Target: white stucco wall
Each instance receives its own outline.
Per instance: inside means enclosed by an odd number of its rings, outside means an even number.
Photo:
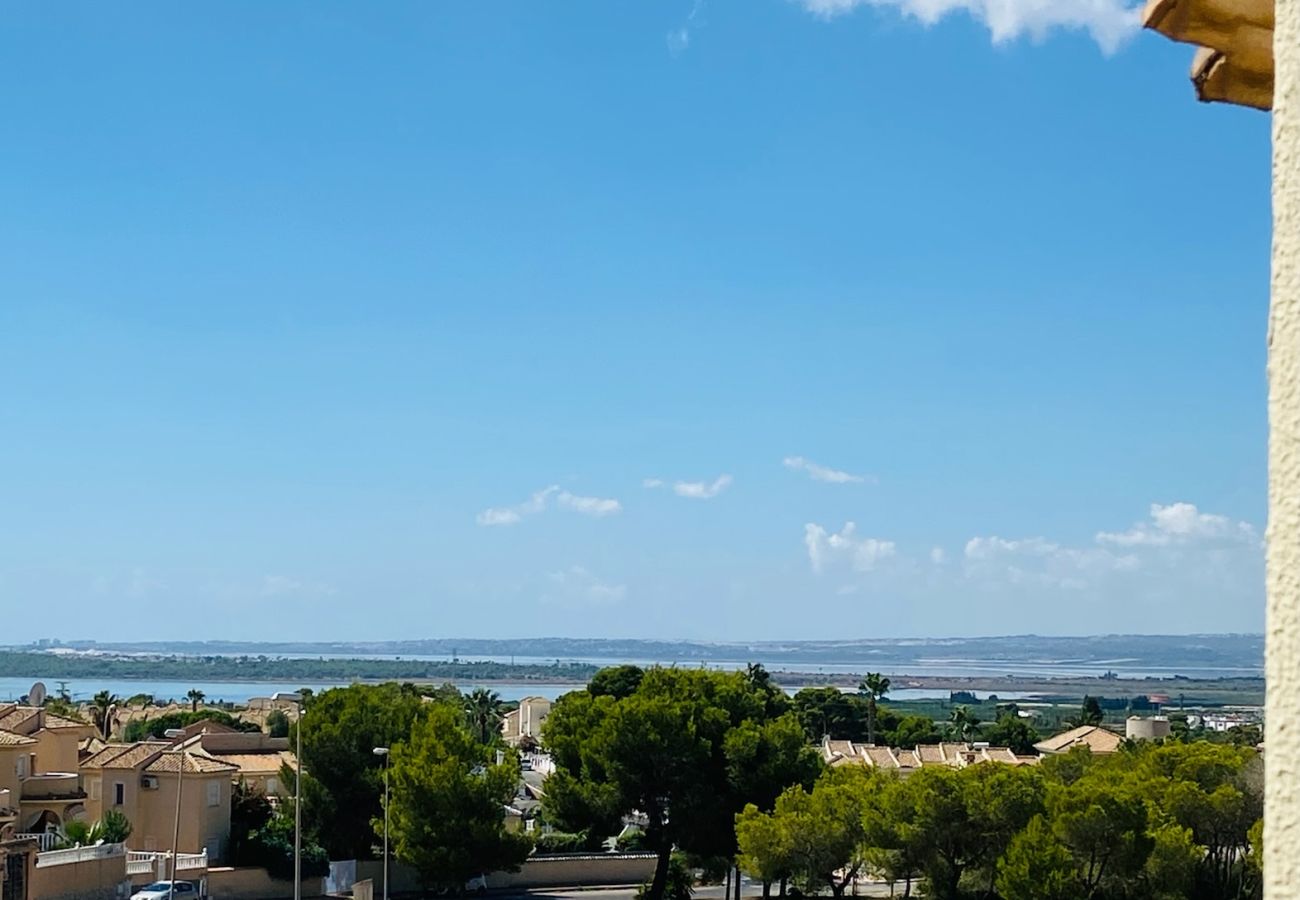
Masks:
[[[1276,0],[1273,184],[1274,217],[1272,291],[1269,338],[1269,472],[1267,689],[1266,727],[1265,900],[1300,897],[1300,0]]]

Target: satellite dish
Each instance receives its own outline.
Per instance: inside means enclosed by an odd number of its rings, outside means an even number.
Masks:
[[[47,689],[43,682],[37,681],[30,689],[28,695],[28,704],[35,707],[43,706],[47,698]]]

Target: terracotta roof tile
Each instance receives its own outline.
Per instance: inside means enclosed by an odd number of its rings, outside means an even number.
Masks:
[[[185,774],[209,774],[225,772],[233,773],[239,771],[238,766],[201,754],[187,751],[183,753],[175,752],[164,753],[145,766],[144,771],[150,773],[174,773],[179,770],[181,758],[185,761]]]
[[[929,764],[940,763],[944,761],[944,754],[941,745],[921,745],[916,748],[916,752],[922,764]]]
[[[33,738],[7,731],[0,730],[0,746],[20,746],[33,744],[37,743]]]
[[[111,744],[82,762],[80,768],[117,769],[134,769],[146,763],[154,756],[165,750],[168,744],[161,742],[140,742],[133,744]]]
[[[39,709],[34,707],[27,707],[15,706],[9,708],[0,714],[0,729],[13,731],[17,731],[39,714]]]
[[[1122,739],[1119,735],[1098,726],[1081,726],[1048,738],[1034,745],[1035,749],[1045,753],[1063,753],[1075,746],[1087,746],[1094,753],[1111,753],[1117,751]]]
[[[44,716],[43,727],[53,729],[76,728],[94,728],[93,724],[72,719],[47,712]]]
[[[293,754],[286,751],[266,753],[232,753],[210,752],[206,755],[212,758],[233,765],[242,773],[254,775],[276,775],[285,764],[293,766],[295,761]]]

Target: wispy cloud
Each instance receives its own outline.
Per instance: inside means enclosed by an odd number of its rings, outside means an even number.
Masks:
[[[671,54],[675,56],[685,52],[689,47],[693,38],[694,32],[705,25],[703,15],[705,4],[704,0],[695,0],[686,18],[680,26],[669,31],[665,37],[666,43]]]
[[[717,496],[729,487],[734,479],[728,474],[722,474],[711,482],[700,481],[696,482],[678,481],[673,484],[673,491],[677,496],[694,499],[711,499]]]
[[[618,513],[622,510],[622,504],[617,499],[574,495],[556,485],[552,485],[533,493],[528,500],[513,506],[487,508],[476,515],[476,523],[482,526],[508,526],[518,524],[525,518],[544,512],[554,499],[555,505],[559,508],[598,518]]]
[[[783,465],[792,470],[805,472],[809,477],[816,481],[837,484],[862,483],[875,480],[869,477],[827,467],[816,463],[801,456],[788,456],[783,461]]]
[[[574,495],[566,491],[561,491],[556,498],[559,507],[593,517],[602,517],[618,513],[622,510],[622,504],[616,499]]]
[[[650,489],[656,489],[664,486],[664,481],[659,478],[645,478],[642,482],[643,488]]]
[[[549,573],[547,577],[550,587],[541,597],[543,603],[574,609],[587,609],[613,606],[622,602],[626,594],[626,586],[603,581],[584,567],[575,565],[563,570]]]
[[[1221,515],[1202,512],[1192,503],[1152,504],[1148,518],[1121,532],[1100,531],[1089,541],[1068,543],[1041,536],[1007,538],[996,535],[972,536],[954,555],[937,545],[909,557],[889,538],[860,536],[851,521],[835,534],[816,522],[805,525],[804,543],[810,567],[815,574],[849,576],[855,581],[903,593],[921,586],[959,597],[974,591],[1010,601],[1015,596],[1034,603],[1080,602],[1116,604],[1171,601],[1171,615],[1185,596],[1211,597],[1220,602],[1262,595],[1263,543],[1255,526]]]
[[[795,0],[812,14],[828,19],[849,13],[861,7],[893,9],[928,26],[955,12],[965,12],[988,27],[994,43],[1003,43],[1026,35],[1039,40],[1055,29],[1086,30],[1105,53],[1112,53],[1140,29],[1140,5],[1124,0]]]

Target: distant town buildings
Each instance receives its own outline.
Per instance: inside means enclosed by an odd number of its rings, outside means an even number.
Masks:
[[[518,708],[506,714],[502,721],[502,732],[504,740],[511,745],[517,745],[526,737],[540,741],[542,724],[551,711],[552,701],[545,698],[533,696],[520,699]]]

